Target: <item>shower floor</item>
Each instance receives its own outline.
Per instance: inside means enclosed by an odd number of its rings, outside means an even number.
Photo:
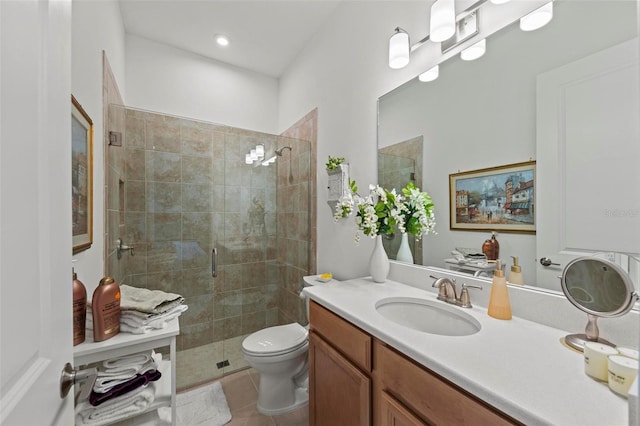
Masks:
[[[250,367],[244,359],[241,347],[242,341],[247,336],[243,335],[229,339],[189,349],[178,351],[176,355],[176,368],[177,390],[178,392],[222,377],[229,374]],[[224,360],[229,360],[229,365],[222,368],[217,368],[216,363]]]

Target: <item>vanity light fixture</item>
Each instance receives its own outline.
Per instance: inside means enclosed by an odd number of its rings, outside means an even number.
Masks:
[[[431,6],[430,21],[430,39],[434,42],[442,42],[450,38],[455,34],[456,26],[455,5],[454,0],[438,0]]]
[[[426,71],[422,73],[418,76],[419,81],[424,82],[429,82],[434,80],[438,78],[439,74],[439,65],[435,65],[435,66]]]
[[[550,2],[537,9],[530,13],[520,18],[520,29],[524,31],[531,31],[536,30],[542,27],[551,21],[553,17],[553,1]]]
[[[215,40],[218,45],[224,47],[228,46],[230,42],[228,37],[220,34],[215,36]]]
[[[406,31],[399,27],[396,27],[395,32],[391,37],[389,41],[389,67],[393,69],[399,69],[404,67],[410,62],[410,44],[409,35]]]
[[[460,55],[461,59],[467,61],[471,61],[479,58],[485,54],[486,50],[486,39],[483,39],[478,42],[461,51]]]

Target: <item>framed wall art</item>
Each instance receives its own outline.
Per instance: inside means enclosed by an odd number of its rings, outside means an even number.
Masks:
[[[520,163],[457,173],[449,175],[450,203],[450,230],[489,231],[535,233],[536,229],[535,218],[535,161]]]
[[[87,249],[92,246],[93,218],[93,195],[92,191],[93,185],[92,173],[93,149],[93,123],[89,116],[76,99],[72,96],[71,132],[72,154],[72,222],[73,250],[74,254]]]

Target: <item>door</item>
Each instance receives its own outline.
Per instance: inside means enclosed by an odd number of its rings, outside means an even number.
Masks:
[[[61,399],[59,382],[61,370],[66,362],[72,362],[71,227],[71,168],[70,31],[71,1],[31,1],[0,2],[0,101],[0,373],[0,424],[9,426],[20,425],[73,425],[72,398]]]
[[[540,75],[537,82],[537,228],[542,231],[537,234],[537,281],[541,287],[558,288],[558,277],[568,262],[574,258],[599,252],[619,252],[638,253],[640,241],[640,199],[637,194],[640,183],[640,170],[637,165],[640,152],[638,69],[638,39],[633,39]],[[558,265],[542,266],[539,260],[545,256]]]

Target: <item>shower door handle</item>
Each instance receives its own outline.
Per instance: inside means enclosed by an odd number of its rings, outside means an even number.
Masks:
[[[217,277],[217,248],[214,247],[212,250],[211,259],[212,257],[211,269],[211,273],[213,278]]]

